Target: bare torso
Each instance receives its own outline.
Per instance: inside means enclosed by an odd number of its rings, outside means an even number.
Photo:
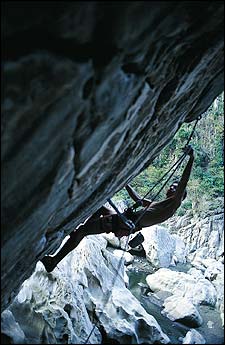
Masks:
[[[143,210],[136,212],[136,214],[137,220],[143,213],[143,218],[142,216],[139,223],[141,227],[147,227],[164,222],[166,220],[172,216],[173,216],[176,211],[180,205],[181,201],[173,197],[169,197],[162,201],[158,202],[152,202],[148,208],[143,212]]]

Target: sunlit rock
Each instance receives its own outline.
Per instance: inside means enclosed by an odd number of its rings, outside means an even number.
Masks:
[[[175,239],[175,249],[174,254],[173,256],[177,264],[178,263],[186,263],[186,259],[187,253],[186,246],[184,242],[178,235],[174,234],[170,235]]]
[[[196,268],[197,267],[192,267],[186,272],[197,279],[201,279],[204,278],[204,275],[201,270]]]
[[[149,286],[152,291],[167,291],[171,293],[176,296],[185,297],[191,301],[195,305],[201,304],[205,304],[215,306],[216,300],[216,291],[214,286],[207,279],[203,278],[197,278],[188,274],[182,272],[178,272],[172,271],[166,268],[161,268],[156,272],[146,277],[146,280]]]
[[[161,313],[166,316],[173,321],[178,321],[190,327],[199,327],[203,322],[202,318],[197,309],[191,302],[190,300],[185,297],[177,296],[176,294],[165,299],[163,305],[164,308]]]
[[[205,259],[204,258],[203,263],[206,267],[206,269],[204,273],[204,277],[209,280],[212,281],[216,279],[217,275],[222,273],[224,270],[224,265],[220,262],[214,259]]]
[[[112,2],[108,4],[100,2],[12,2],[4,1],[2,14],[3,30],[2,78],[3,82],[1,136],[2,186],[1,190],[2,236],[2,297],[1,309],[5,309],[17,294],[21,285],[32,273],[37,263],[44,255],[53,253],[59,246],[62,240],[77,226],[92,214],[129,181],[146,168],[169,142],[183,123],[192,121],[202,114],[223,90],[224,69],[223,2],[217,2],[171,2],[151,1],[125,2],[121,5]],[[217,243],[215,235],[211,241]]]
[[[29,279],[24,282],[22,287],[14,302],[10,306],[2,315],[4,323],[4,334],[13,340],[11,329],[15,326],[15,339],[23,339],[28,343],[41,343],[45,338],[45,343],[71,343],[75,344],[86,343],[87,339],[92,343],[97,344],[102,342],[102,334],[106,335],[108,339],[113,339],[122,344],[133,343],[139,344],[144,343],[168,343],[169,339],[162,331],[154,317],[148,314],[138,301],[125,286],[124,276],[125,270],[124,263],[125,259],[115,255],[107,249],[107,241],[102,235],[85,237],[75,250],[65,257],[51,273],[46,272],[41,262],[37,263],[36,270]]]
[[[124,262],[126,265],[132,263],[134,259],[133,255],[132,255],[129,253],[121,250],[115,249],[114,251],[113,249],[113,254],[119,258],[123,257],[124,258]]]
[[[17,322],[16,321],[11,311],[10,310],[6,310],[2,312],[1,319],[1,332],[3,336],[5,335],[15,344],[20,344],[25,343],[25,335],[24,333]]]
[[[220,273],[214,271],[213,276],[216,277],[216,278],[212,280],[212,284],[213,284],[216,290],[217,298],[216,304],[216,308],[219,310],[222,324],[223,328],[224,326],[224,267]],[[211,272],[210,275],[211,277]]]
[[[173,239],[166,228],[161,226],[153,226],[151,227],[145,228],[141,231],[144,236],[143,246],[145,250],[147,260],[151,262],[155,267],[168,267],[170,265],[175,251],[176,243],[175,239]]]
[[[170,221],[167,222],[167,224],[171,233],[178,235],[180,239],[182,239],[186,246],[187,261],[193,262],[197,257],[206,258],[210,258],[218,260],[223,256],[224,250],[224,216],[223,201],[221,201],[221,205],[219,210],[210,211],[208,215],[207,212],[204,218],[202,218],[199,216],[194,218],[189,215],[188,216],[176,217]]]
[[[199,332],[194,329],[191,329],[191,330],[187,332],[186,336],[182,339],[180,340],[182,340],[182,344],[205,344],[206,342],[204,338]]]

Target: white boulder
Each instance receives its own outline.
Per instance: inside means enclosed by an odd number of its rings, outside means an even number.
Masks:
[[[205,344],[206,342],[203,336],[198,332],[194,329],[190,329],[190,331],[188,331],[186,335],[182,340],[182,344]]]
[[[166,228],[161,226],[153,226],[151,227],[145,228],[141,231],[144,237],[143,246],[145,250],[147,259],[153,266],[158,267],[169,267],[172,261],[176,246],[176,242],[174,238],[170,234]]]
[[[45,343],[71,343],[75,344],[86,343],[89,336],[89,343],[102,344],[102,338],[99,328],[99,324],[104,329],[108,337],[122,344],[133,343],[158,343],[167,344],[170,340],[162,331],[154,317],[147,313],[138,301],[125,286],[124,275],[124,260],[112,254],[107,248],[107,240],[101,235],[92,235],[84,238],[76,248],[60,262],[52,273],[47,273],[42,263],[38,262],[35,271],[29,279],[25,281],[19,294],[9,308],[8,315],[17,321],[13,323],[18,330],[18,336],[22,340],[24,333],[25,343],[41,343],[44,337]],[[5,322],[4,334],[11,338],[11,329]]]
[[[186,263],[187,260],[186,259],[187,254],[186,250],[186,246],[184,242],[178,235],[174,234],[170,236],[175,240],[175,248],[173,258],[175,263]]]
[[[187,298],[183,297],[176,296],[172,295],[174,296],[169,297],[164,300],[163,306],[164,308],[161,313],[173,321],[178,321],[188,326],[193,327],[199,327],[202,323],[203,321],[197,309]]]
[[[133,262],[134,260],[133,254],[132,256],[129,252],[126,252],[122,250],[118,249],[114,249],[113,251],[112,249],[112,252],[115,256],[119,258],[119,259],[122,258],[124,259],[124,263],[127,265]]]
[[[1,332],[3,335],[7,335],[10,339],[11,338],[13,344],[24,344],[25,342],[25,335],[23,331],[20,327],[18,323],[15,319],[11,311],[7,309],[3,311],[1,317]]]
[[[190,275],[186,273],[173,271],[166,268],[162,268],[154,273],[147,276],[146,281],[152,291],[156,292],[161,290],[169,292],[174,295],[187,298],[195,305],[202,304],[206,304],[214,306],[216,302],[216,291],[214,286],[207,280],[203,278],[197,278]]]

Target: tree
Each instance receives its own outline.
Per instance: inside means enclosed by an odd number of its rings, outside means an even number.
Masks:
[[[191,141],[191,144],[195,152],[195,161],[191,177],[188,186],[188,195],[178,212],[180,214],[184,213],[187,209],[196,209],[207,200],[218,197],[224,196],[224,93],[220,94],[203,115],[197,126]],[[193,128],[191,123],[184,123],[178,131],[173,139],[164,149],[151,165],[133,180],[131,184],[141,196],[145,196],[152,187],[157,182],[182,154],[182,148],[187,141]],[[115,201],[123,200],[127,205],[133,204],[124,188],[114,196]],[[158,195],[157,200],[165,197],[165,190]],[[173,177],[178,179],[182,171],[182,167]],[[157,192],[157,188],[156,190],[149,198],[153,197]],[[161,188],[163,180],[158,188]]]

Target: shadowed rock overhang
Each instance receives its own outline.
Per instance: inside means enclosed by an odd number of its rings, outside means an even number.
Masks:
[[[13,1],[2,3],[2,18],[3,45],[2,54],[2,150],[1,154],[2,166],[1,194],[2,228],[2,308],[6,307],[18,291],[21,284],[32,272],[37,261],[44,255],[55,250],[65,236],[117,191],[149,165],[172,138],[183,122],[190,122],[204,112],[223,88],[224,59],[223,50],[223,23],[224,17],[223,2],[192,1],[188,2],[63,2],[30,2]]]

